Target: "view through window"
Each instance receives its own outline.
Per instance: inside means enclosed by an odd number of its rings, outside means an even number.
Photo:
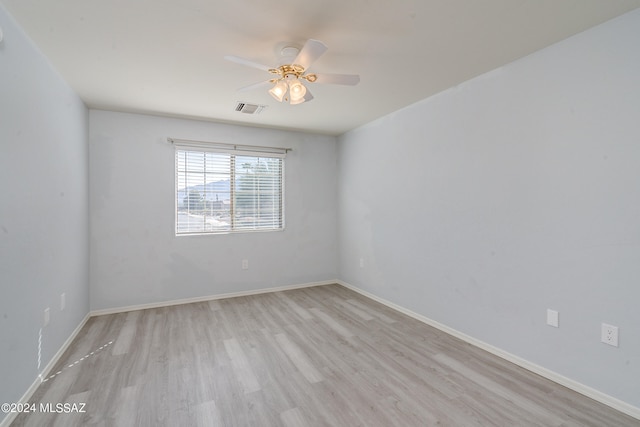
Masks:
[[[283,158],[260,155],[235,154],[231,152],[204,151],[178,148],[176,152],[176,235],[250,231],[283,230]]]

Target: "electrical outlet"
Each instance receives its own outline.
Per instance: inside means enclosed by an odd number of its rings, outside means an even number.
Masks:
[[[60,310],[63,311],[66,307],[66,294],[64,293],[62,293],[60,299]]]
[[[618,327],[604,323],[602,323],[601,328],[601,341],[606,344],[616,347],[618,347]]]
[[[50,309],[48,308],[47,307],[44,311],[44,322],[43,326],[47,326],[49,324],[50,320]]]
[[[359,261],[359,264],[360,268],[364,268],[364,259],[362,256]]]
[[[249,269],[249,261],[247,259],[243,259],[245,260],[242,260],[242,269],[245,270]]]
[[[558,311],[547,309],[547,325],[558,328],[559,326],[559,315]]]

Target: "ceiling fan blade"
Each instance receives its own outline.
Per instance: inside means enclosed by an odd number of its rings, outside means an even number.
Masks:
[[[309,39],[305,44],[302,49],[298,54],[293,63],[302,66],[305,70],[323,54],[325,53],[328,48],[323,42],[313,39]]]
[[[256,83],[243,87],[239,88],[238,91],[248,91],[261,88],[260,89],[264,88],[265,89],[270,87],[273,86],[273,83],[270,79],[266,81]]]
[[[304,101],[306,102],[310,101],[314,98],[310,91],[307,89],[304,97]]]
[[[223,58],[229,61],[259,69],[262,70],[269,72],[268,71],[273,68],[244,58],[231,55],[228,55]]]
[[[357,85],[360,81],[359,75],[341,74],[335,74],[313,73],[317,76],[315,83],[329,84],[352,85]]]

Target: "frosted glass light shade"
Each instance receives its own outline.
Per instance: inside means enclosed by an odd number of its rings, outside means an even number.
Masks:
[[[288,88],[287,84],[283,81],[282,80],[278,82],[268,91],[277,101],[282,102],[286,94]]]
[[[294,105],[301,103],[305,101],[304,97],[306,93],[306,87],[297,79],[296,79],[289,82],[289,91],[291,100],[290,103]]]

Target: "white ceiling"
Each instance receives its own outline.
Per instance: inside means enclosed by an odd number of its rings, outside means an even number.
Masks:
[[[639,0],[236,0],[0,0],[89,107],[119,111],[138,112],[300,130],[337,135],[533,52],[640,6]],[[311,72],[359,74],[362,82],[356,87],[308,84],[315,100],[296,106],[278,103],[263,90],[236,92],[238,88],[270,78],[268,73],[224,60],[225,55],[241,56],[266,65],[275,65],[280,48],[291,43],[300,46],[309,38],[320,39],[330,48],[311,68]],[[269,105],[260,115],[249,115],[234,111],[238,101]],[[10,34],[5,34],[5,43],[11,43]]]

